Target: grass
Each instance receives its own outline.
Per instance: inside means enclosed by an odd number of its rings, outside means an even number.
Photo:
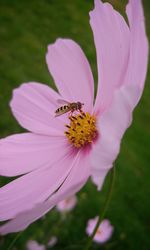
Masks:
[[[68,37],[73,39],[80,44],[89,60],[97,83],[96,60],[95,51],[92,34],[89,24],[88,12],[93,8],[93,0],[77,0],[75,1],[63,0],[24,1],[14,0],[0,0],[0,89],[0,137],[4,137],[10,134],[22,132],[24,131],[16,122],[11,113],[8,105],[12,94],[12,90],[17,87],[23,82],[35,81],[45,83],[55,88],[53,81],[48,71],[45,61],[45,56],[47,49],[47,45],[54,42],[59,37]],[[107,215],[115,229],[112,239],[106,244],[100,247],[94,243],[92,249],[128,250],[150,250],[149,225],[148,221],[150,208],[150,192],[149,188],[150,168],[149,169],[150,155],[149,151],[150,145],[150,131],[149,127],[150,111],[149,107],[150,103],[150,89],[147,83],[150,81],[150,70],[147,77],[145,90],[140,103],[134,113],[134,119],[132,125],[125,135],[122,144],[120,154],[116,162],[116,182],[112,200]],[[51,235],[57,235],[59,239],[58,243],[53,249],[57,250],[70,249],[78,250],[82,249],[86,238],[85,231],[87,220],[97,215],[104,202],[107,185],[106,181],[103,192],[98,193],[94,185],[89,182],[78,195],[78,204],[73,213],[67,215],[66,219],[62,220],[61,216],[54,210],[47,214],[45,218],[36,222],[23,232],[15,244],[14,249],[20,250],[25,249],[26,242],[30,239],[34,239],[41,243],[45,243],[49,239]],[[147,0],[143,0],[146,18],[147,32],[150,38],[150,2]],[[6,250],[16,235],[12,234],[0,238],[0,249]],[[114,0],[115,7],[121,11],[123,10],[125,1],[120,1]],[[8,180],[0,177],[1,185]]]

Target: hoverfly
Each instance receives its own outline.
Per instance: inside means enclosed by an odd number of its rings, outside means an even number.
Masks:
[[[71,103],[65,100],[59,99],[58,98],[57,102],[62,105],[64,106],[59,107],[55,112],[55,117],[62,115],[68,112],[74,113],[72,112],[76,111],[82,112],[82,107],[84,104],[80,102],[75,102]]]

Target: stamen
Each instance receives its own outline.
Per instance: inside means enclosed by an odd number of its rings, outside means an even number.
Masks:
[[[65,132],[66,135],[70,135],[70,133],[66,131]]]
[[[76,120],[78,119],[74,116],[71,117]]]
[[[79,117],[82,119],[84,118],[80,115]]]
[[[64,125],[68,128],[70,128],[70,126],[68,125]]]
[[[94,141],[98,134],[96,126],[96,118],[94,115],[90,115],[87,111],[87,113],[84,113],[82,110],[81,113],[74,116],[70,116],[69,118],[70,120],[70,124],[65,126],[69,129],[65,133],[65,134],[69,141],[71,143],[77,148],[79,148],[91,143]]]

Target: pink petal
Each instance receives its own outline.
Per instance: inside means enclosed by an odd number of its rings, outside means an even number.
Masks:
[[[25,249],[30,250],[46,250],[46,247],[44,245],[40,244],[37,242],[33,240],[31,240],[27,242],[27,247],[26,245],[27,248]]]
[[[101,167],[99,166],[98,168],[98,159],[96,157],[96,152],[93,153],[93,158],[91,162],[92,162],[92,172],[91,176],[93,183],[97,186],[98,190],[101,190],[102,187],[106,176],[108,172],[111,167],[112,166],[105,168],[101,166]]]
[[[96,112],[100,111],[101,112],[108,107],[112,99],[115,89],[122,85],[126,71],[128,63],[129,49],[129,29],[125,21],[121,15],[116,11],[113,8],[109,3],[103,3],[99,0],[95,0],[95,6],[94,10],[90,12],[90,23],[93,31],[97,57],[98,71],[98,89],[95,106],[95,110]]]
[[[58,151],[55,161],[52,162],[49,160],[42,169],[39,169],[35,171],[25,175],[11,182],[0,189],[0,220],[5,220],[10,219],[17,215],[18,213],[26,211],[33,208],[37,203],[40,203],[47,199],[54,192],[60,187],[70,172],[73,166],[73,161],[75,153],[74,150],[70,148],[62,148],[63,155],[59,156]]]
[[[46,85],[32,82],[33,83],[28,83],[22,84],[19,88],[15,89],[13,93],[13,97],[10,104],[12,111],[14,115],[22,127],[26,128],[30,131],[41,134],[52,135],[56,135],[61,134],[62,136],[64,129],[64,121],[63,123],[61,119],[55,117],[55,111],[58,107],[58,105],[57,100],[61,98],[60,97],[57,93],[47,86]]]
[[[80,101],[85,104],[84,109],[90,111],[93,105],[94,91],[94,86],[92,73],[88,62],[83,52],[79,46],[74,41],[67,39],[59,39],[52,45],[48,45],[48,52],[46,58],[49,70],[51,73],[55,81],[59,91],[63,98],[71,102],[75,101]]]
[[[144,85],[147,70],[148,58],[148,40],[146,34],[145,28],[144,15],[142,5],[142,1],[140,0],[130,0],[128,5],[127,6],[127,13],[129,21],[130,30],[131,30],[130,51],[130,58],[128,68],[128,72],[126,80],[127,84],[130,84],[138,86],[141,88],[141,92],[137,100],[138,101],[142,93],[142,92]]]
[[[105,219],[101,222],[101,223],[95,235],[93,240],[98,243],[103,243],[110,239],[110,238],[112,235],[114,229],[112,225],[111,225],[109,220]],[[93,218],[95,219],[90,219],[88,222],[86,229],[86,233],[90,236],[92,234],[98,220],[98,217]]]
[[[58,157],[58,151],[60,152],[59,156],[61,156],[61,153],[64,153],[62,149],[63,148],[67,147],[67,142],[64,136],[60,137],[48,136],[37,135],[30,133],[25,133],[21,134],[16,134],[0,140],[0,175],[9,176],[14,176],[24,174],[44,166],[48,163],[53,163]]]
[[[56,208],[58,211],[63,213],[71,211],[76,205],[77,203],[77,198],[74,194],[73,196],[67,198],[63,200],[57,204]]]
[[[31,210],[26,212],[22,213],[15,218],[9,222],[0,227],[0,234],[6,234],[12,232],[16,232],[24,229],[30,224],[42,216],[55,206],[56,204],[67,197],[71,196],[75,193],[80,190],[87,180],[90,174],[90,169],[88,159],[83,152],[79,152],[74,161],[72,170],[58,191],[51,197],[46,201],[42,203],[40,203]]]
[[[113,233],[114,229],[113,227],[108,220],[103,220],[101,223],[99,228],[101,232],[100,234],[98,233],[95,235],[94,240],[95,241],[98,243],[104,243],[110,239]]]
[[[120,144],[122,137],[126,130],[130,125],[132,121],[132,113],[140,98],[143,90],[144,82],[146,74],[148,54],[148,48],[147,39],[145,33],[143,13],[141,3],[141,1],[131,0],[128,6],[128,14],[130,18],[131,33],[130,50],[129,65],[126,76],[124,80],[125,82],[123,86],[119,89],[115,91],[113,102],[107,111],[103,113],[100,117],[99,123],[100,139],[98,143],[94,147],[91,159],[93,168],[92,169],[92,177],[95,184],[96,184],[100,190],[105,177],[108,171],[111,167],[119,152]],[[131,12],[134,18],[131,18]]]
[[[86,231],[87,235],[91,236],[90,235],[94,232],[93,231],[96,225],[98,220],[98,216],[94,217],[96,218],[90,219],[89,219],[87,224]]]
[[[107,173],[111,167],[116,158],[118,154],[120,149],[120,145],[122,137],[126,130],[130,125],[132,121],[132,112],[134,107],[135,101],[139,95],[141,91],[137,88],[133,88],[132,86],[125,85],[120,89],[115,92],[114,99],[112,103],[110,108],[100,116],[98,125],[99,129],[100,137],[97,143],[93,145],[93,150],[91,154],[92,170],[92,177],[94,182],[100,190],[103,183],[105,177]]]

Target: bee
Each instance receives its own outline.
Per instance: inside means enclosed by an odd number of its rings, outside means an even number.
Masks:
[[[75,102],[71,103],[65,100],[59,99],[57,101],[58,103],[64,105],[60,107],[55,111],[55,117],[62,115],[68,112],[71,112],[71,114],[75,111],[83,112],[82,111],[82,107],[84,104],[80,102]]]

